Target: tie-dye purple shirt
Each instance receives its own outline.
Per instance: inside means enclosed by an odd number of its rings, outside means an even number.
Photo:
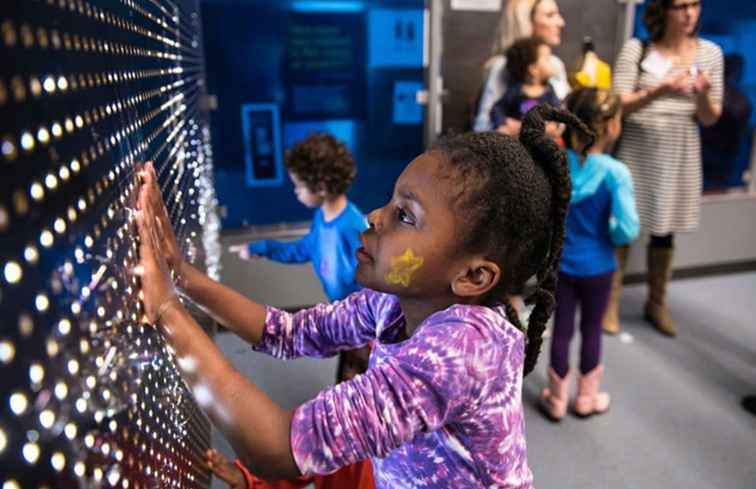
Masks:
[[[503,308],[455,305],[429,316],[407,340],[397,341],[405,322],[396,296],[364,289],[340,301],[321,305],[293,314],[268,307],[264,335],[255,349],[283,359],[305,356],[322,357],[375,340],[368,371],[362,375],[322,391],[316,398],[298,407],[292,420],[291,443],[294,458],[302,474],[326,474],[366,458],[372,458],[377,488],[532,488],[532,474],[527,464],[524,417],[521,399],[524,335],[506,320]]]

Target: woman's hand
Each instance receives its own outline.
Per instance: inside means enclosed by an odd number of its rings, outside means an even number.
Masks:
[[[699,70],[698,74],[693,83],[693,91],[696,95],[701,96],[707,96],[712,88],[711,82],[707,74]]]
[[[705,127],[709,127],[715,124],[721,116],[722,112],[722,103],[715,103],[710,96],[712,87],[711,81],[706,73],[699,71],[697,76],[693,84],[693,91],[696,95],[697,105],[696,115],[699,123]]]
[[[155,233],[159,247],[162,251],[168,265],[175,275],[180,277],[184,259],[167,212],[165,205],[162,199],[157,177],[152,162],[147,162],[140,173],[142,180],[142,185],[140,191],[140,198],[142,193],[146,194],[144,206],[149,208],[154,217]]]
[[[687,70],[674,76],[668,78],[661,82],[657,91],[660,95],[671,94],[680,94],[685,95],[691,93],[693,89],[691,76]]]
[[[144,309],[144,319],[151,324],[156,324],[167,307],[182,307],[177,298],[167,262],[163,254],[163,248],[157,234],[159,218],[155,214],[150,203],[152,183],[145,179],[139,190],[137,220],[140,242],[140,264],[134,272],[141,276],[141,292]]]

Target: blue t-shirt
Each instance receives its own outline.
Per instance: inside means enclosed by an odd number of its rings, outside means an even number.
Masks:
[[[560,271],[569,275],[580,277],[593,276],[610,272],[616,269],[614,248],[628,243],[637,237],[639,230],[639,221],[636,209],[631,174],[624,164],[606,154],[589,154],[581,165],[579,155],[568,149],[567,156],[572,184],[572,195],[566,221],[566,234],[560,267]]]
[[[250,254],[264,256],[275,261],[286,263],[299,263],[311,261],[315,272],[319,278],[329,301],[340,300],[361,288],[355,281],[355,273],[357,265],[356,250],[360,247],[359,234],[367,228],[366,218],[354,204],[347,202],[347,206],[336,218],[329,222],[324,222],[322,209],[316,211],[308,234],[298,241],[286,242],[263,240],[249,243],[248,247]]]

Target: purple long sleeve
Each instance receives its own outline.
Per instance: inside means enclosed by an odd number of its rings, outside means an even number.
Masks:
[[[303,474],[330,473],[341,467],[366,458],[373,458],[378,488],[413,487],[473,487],[532,488],[532,475],[527,464],[521,396],[524,335],[506,321],[502,308],[454,305],[427,318],[408,340],[391,342],[404,323],[395,297],[364,290],[333,306],[318,306],[297,315],[269,314],[263,343],[267,351],[282,356],[331,352],[345,344],[375,338],[369,369],[365,374],[321,392],[317,397],[298,408],[292,421],[291,438],[293,456]],[[272,336],[281,334],[286,338],[277,343]]]
[[[326,357],[334,355],[339,351],[363,346],[376,337],[377,328],[385,328],[400,318],[401,311],[395,297],[364,289],[348,296],[343,300],[322,304],[294,313],[290,313],[268,306],[262,340],[252,348],[280,359],[290,359],[304,356],[313,357]]]

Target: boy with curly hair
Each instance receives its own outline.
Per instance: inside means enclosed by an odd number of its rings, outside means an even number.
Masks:
[[[363,213],[345,195],[356,175],[356,165],[348,147],[333,136],[325,133],[313,133],[286,152],[284,165],[294,185],[294,191],[299,201],[308,208],[317,208],[308,234],[300,240],[285,242],[270,240],[261,240],[229,247],[230,251],[236,253],[243,259],[263,257],[282,263],[301,263],[310,261],[323,287],[329,302],[342,299],[361,288],[355,281],[355,273],[357,265],[356,250],[360,247],[359,234],[367,228],[367,221]],[[367,369],[368,351],[357,350],[340,353],[337,372],[337,381],[346,380]]]
[[[263,257],[282,263],[296,263],[311,262],[329,301],[341,299],[360,289],[353,278],[357,264],[355,252],[360,245],[359,234],[367,228],[365,216],[345,195],[357,173],[353,158],[346,146],[331,135],[322,133],[315,133],[295,145],[285,155],[285,166],[294,185],[294,192],[301,203],[307,207],[317,209],[308,234],[300,240],[287,242],[263,240],[233,246],[229,249],[244,259]]]

